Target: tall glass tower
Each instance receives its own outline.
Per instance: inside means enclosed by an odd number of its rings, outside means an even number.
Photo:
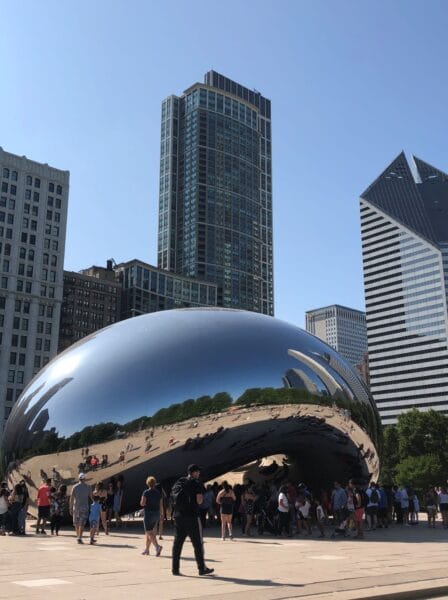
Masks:
[[[180,96],[170,96],[162,102],[158,254],[158,267],[177,273],[218,284],[218,304],[225,307],[242,309],[274,315],[273,284],[271,102],[256,91],[249,89],[213,71],[208,71],[203,84],[195,83]]]
[[[433,409],[448,414],[448,320],[447,305],[448,283],[448,175],[415,157],[411,166],[402,152],[361,196],[360,205],[369,362],[371,390],[384,424],[394,423],[400,413],[414,407],[424,410]]]

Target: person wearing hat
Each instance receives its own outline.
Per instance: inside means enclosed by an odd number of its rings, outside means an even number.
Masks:
[[[191,464],[188,468],[188,475],[179,479],[174,485],[172,489],[171,496],[173,501],[174,537],[172,557],[172,575],[180,575],[180,558],[183,545],[187,535],[193,544],[195,556],[200,576],[212,574],[214,570],[205,566],[203,545],[199,520],[199,506],[203,500],[203,487],[199,480],[201,468],[195,464]]]
[[[76,534],[78,545],[83,543],[82,539],[83,531],[87,521],[89,513],[89,501],[92,500],[92,495],[91,488],[85,481],[85,473],[80,473],[78,477],[80,482],[73,486],[70,498],[70,503],[69,507],[70,513],[73,517],[73,522],[76,532]]]

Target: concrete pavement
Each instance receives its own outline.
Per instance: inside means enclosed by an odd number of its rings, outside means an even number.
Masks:
[[[215,569],[215,576],[198,577],[191,544],[186,542],[181,568],[183,578],[172,577],[170,558],[172,539],[169,531],[163,542],[164,549],[161,558],[142,556],[143,536],[137,523],[133,524],[108,536],[101,534],[97,546],[78,545],[71,530],[65,530],[57,537],[31,534],[25,537],[0,537],[0,598],[47,599],[49,595],[70,600],[129,598],[139,600],[155,593],[158,600],[197,598],[223,599],[254,598],[258,600],[278,600],[287,598],[349,600],[369,598],[424,598],[448,596],[448,531],[442,529],[439,522],[437,530],[427,529],[425,522],[416,527],[395,527],[366,534],[366,540],[306,538],[280,539],[266,536],[223,541],[218,536],[215,528],[205,539],[207,564]]]

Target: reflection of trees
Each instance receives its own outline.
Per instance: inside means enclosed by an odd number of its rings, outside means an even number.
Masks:
[[[188,399],[181,403],[177,403],[161,409],[151,416],[143,416],[123,424],[111,422],[100,423],[96,425],[88,426],[66,438],[62,438],[53,430],[43,432],[39,445],[26,450],[22,450],[15,458],[21,458],[41,454],[48,454],[76,449],[110,441],[126,433],[130,433],[144,429],[169,425],[194,418],[224,411],[232,407],[242,407],[270,405],[306,404],[338,407],[350,411],[350,418],[367,431],[375,445],[378,445],[380,428],[376,414],[370,405],[364,402],[350,400],[345,397],[339,397],[333,398],[329,395],[316,395],[306,389],[288,388],[252,388],[246,390],[235,402],[227,392],[221,392],[211,396],[202,396],[196,399]]]

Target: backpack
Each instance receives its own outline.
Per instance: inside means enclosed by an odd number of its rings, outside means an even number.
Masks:
[[[188,481],[189,481],[186,477],[182,477],[174,483],[173,487],[171,491],[171,496],[173,507],[176,512],[181,513],[189,512],[191,508],[191,497],[188,488]]]
[[[378,491],[374,488],[373,488],[370,495],[370,503],[374,504],[378,504],[380,500],[380,497]]]

